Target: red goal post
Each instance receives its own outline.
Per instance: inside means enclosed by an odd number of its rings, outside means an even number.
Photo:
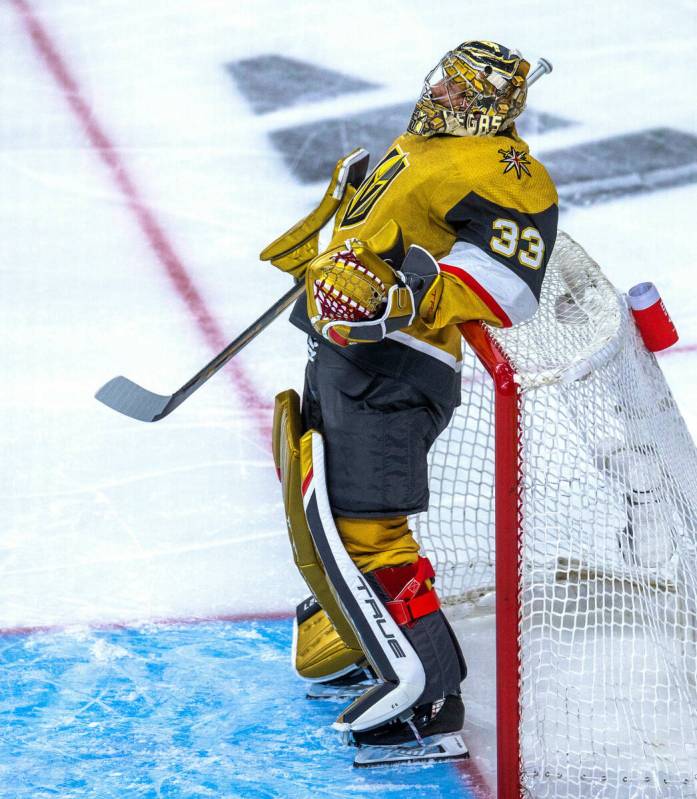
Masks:
[[[497,620],[496,631],[497,758],[499,764],[508,764],[506,768],[499,768],[497,797],[517,796],[520,792],[519,773],[519,728],[520,722],[518,680],[520,665],[518,638],[520,607],[518,584],[521,565],[520,536],[520,442],[519,389],[512,366],[481,323],[471,322],[460,326],[463,337],[491,376],[494,395],[495,455],[495,547],[497,553],[506,553],[504,557],[496,558],[495,576]]]
[[[431,502],[428,513],[415,519],[416,532],[436,567],[439,593],[450,604],[474,602],[495,588],[496,612],[498,798],[624,796],[694,797],[697,793],[697,453],[654,356],[641,343],[623,297],[578,244],[561,232],[544,281],[539,311],[530,322],[502,331],[474,322],[460,328],[467,343],[463,373],[463,403],[430,455]]]

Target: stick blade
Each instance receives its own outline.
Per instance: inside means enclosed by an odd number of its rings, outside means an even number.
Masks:
[[[112,379],[102,386],[95,395],[96,399],[114,410],[131,418],[146,422],[156,421],[166,415],[165,411],[172,398],[171,396],[163,396],[149,391],[121,375]]]

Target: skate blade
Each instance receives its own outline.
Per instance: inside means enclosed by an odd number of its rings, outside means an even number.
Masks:
[[[390,746],[361,746],[354,760],[354,767],[366,767],[390,764],[422,762],[435,762],[441,760],[463,759],[469,757],[469,752],[460,733],[444,735],[437,735],[424,739],[423,746],[415,741],[414,744],[405,744]]]
[[[310,687],[306,693],[306,699],[312,699],[340,700],[342,701],[356,699],[376,683],[367,681],[365,682],[342,686],[323,685],[319,683]]]

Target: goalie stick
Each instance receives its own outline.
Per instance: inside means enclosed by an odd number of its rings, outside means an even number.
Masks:
[[[187,382],[171,395],[162,395],[149,391],[124,376],[117,376],[106,383],[95,394],[96,399],[116,411],[137,420],[148,422],[154,422],[166,417],[215,374],[233,357],[261,332],[305,291],[305,283],[301,281],[288,291],[251,325]],[[532,72],[528,75],[527,82],[528,88],[544,75],[552,72],[552,64],[546,59],[540,58]]]
[[[95,398],[112,409],[137,420],[148,422],[157,421],[167,416],[216,373],[235,355],[250,342],[303,293],[306,285],[302,282],[294,286],[204,367],[180,388],[171,395],[161,395],[150,391],[123,376],[114,377],[97,391]]]

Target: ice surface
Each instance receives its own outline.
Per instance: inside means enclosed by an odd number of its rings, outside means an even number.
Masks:
[[[541,128],[528,136],[534,151],[571,159],[599,140],[627,141],[626,149],[613,145],[614,172],[627,181],[651,171],[643,132],[666,127],[686,137],[685,165],[692,162],[688,144],[697,133],[696,92],[686,75],[697,41],[697,6],[693,1],[588,3],[498,0],[484,9],[455,2],[351,3],[193,0],[89,2],[85,0],[8,0],[0,5],[0,293],[2,480],[3,523],[0,538],[0,628],[289,611],[305,591],[292,566],[267,436],[274,392],[301,385],[305,351],[303,336],[280,320],[169,418],[150,426],[118,416],[92,399],[97,387],[119,373],[163,395],[174,391],[214,355],[213,341],[233,338],[289,287],[285,276],[257,262],[258,251],[316,202],[321,185],[299,183],[278,144],[279,132],[343,118],[364,120],[412,100],[426,72],[445,49],[470,36],[498,39],[552,61],[556,71],[533,87],[529,104],[536,112],[574,124]],[[679,346],[659,358],[690,427],[697,434],[697,315],[692,290],[695,183],[673,188],[662,178],[660,189],[639,195],[593,197],[590,206],[568,206],[560,221],[623,290],[644,279],[656,282],[682,336]],[[283,67],[274,67],[273,54],[348,77],[349,92],[332,96],[320,91],[298,103],[290,102],[259,115],[226,66],[263,57],[282,87]],[[467,680],[472,736],[492,723],[486,667]],[[134,660],[119,656],[123,641],[92,651],[95,663],[126,670]],[[472,625],[464,646],[476,662],[491,631],[483,621]],[[109,139],[97,148],[75,98]],[[336,155],[361,144],[342,122]],[[168,252],[186,271],[188,287],[167,272]],[[146,208],[165,238],[158,248],[142,217]],[[49,37],[49,50],[27,23],[33,14]],[[493,756],[481,738],[481,763],[491,767]],[[56,73],[58,57],[74,83]],[[138,197],[124,191],[124,174]]]
[[[0,747],[0,795],[17,799],[59,796],[63,799],[150,799],[156,797],[178,799],[283,797],[287,799],[379,797],[428,796],[434,799],[461,799],[469,795],[466,762],[461,773],[450,765],[405,766],[357,771],[351,766],[355,752],[343,745],[330,727],[341,707],[332,701],[306,700],[303,686],[287,666],[292,626],[286,620],[173,626],[150,625],[116,630],[70,629],[58,635],[5,636],[0,647],[0,666],[15,690],[0,697],[3,731]]]

